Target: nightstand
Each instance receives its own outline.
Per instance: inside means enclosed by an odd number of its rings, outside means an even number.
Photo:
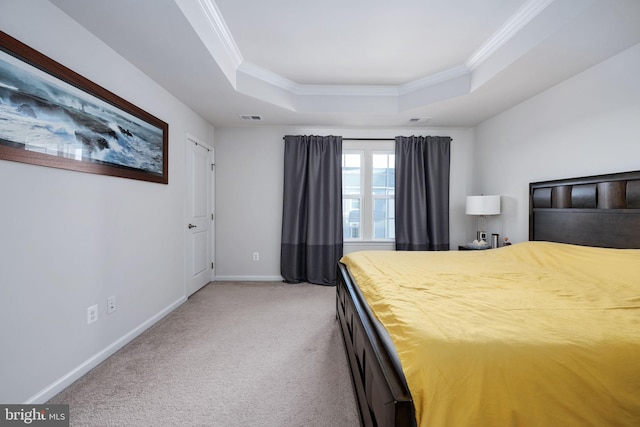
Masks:
[[[491,249],[493,248],[489,245],[483,246],[463,245],[459,245],[458,248],[459,251],[474,250],[484,250]]]

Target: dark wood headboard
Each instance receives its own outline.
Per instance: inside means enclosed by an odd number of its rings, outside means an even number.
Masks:
[[[529,187],[530,201],[530,222],[529,239],[549,241],[599,247],[622,248],[640,248],[640,171],[531,183]]]

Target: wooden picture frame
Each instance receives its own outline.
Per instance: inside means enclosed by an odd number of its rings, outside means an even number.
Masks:
[[[8,35],[0,30],[0,159],[78,171],[147,181],[168,184],[168,124]]]

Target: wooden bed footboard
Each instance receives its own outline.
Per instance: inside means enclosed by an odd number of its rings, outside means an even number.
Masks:
[[[416,426],[415,413],[411,397],[392,345],[377,328],[375,319],[359,290],[355,285],[345,265],[340,264],[336,294],[337,316],[340,322],[342,334],[350,369],[362,426],[392,427]]]

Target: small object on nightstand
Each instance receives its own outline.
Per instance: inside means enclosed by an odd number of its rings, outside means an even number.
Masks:
[[[510,242],[508,237],[504,237],[504,241],[503,245],[506,246],[512,245],[511,244],[511,242]]]

